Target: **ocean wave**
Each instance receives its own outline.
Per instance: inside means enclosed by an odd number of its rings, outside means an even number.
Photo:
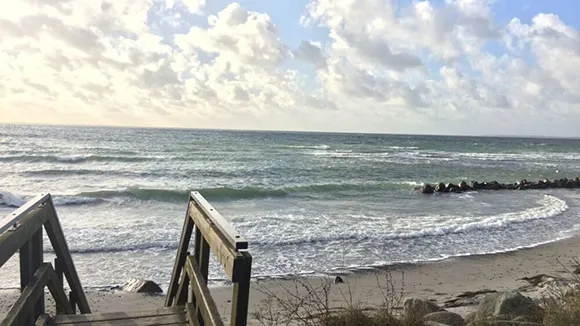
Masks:
[[[80,254],[114,253],[124,252],[139,251],[172,251],[178,248],[178,243],[167,244],[161,243],[142,243],[140,244],[131,245],[123,246],[111,246],[97,247],[93,246],[85,248],[81,247],[77,247],[71,246],[69,250],[71,253]],[[43,252],[48,253],[54,253],[53,248],[48,248]]]
[[[291,195],[333,193],[350,191],[381,190],[412,189],[410,186],[415,186],[421,184],[411,181],[403,181],[399,182],[385,183],[353,184],[322,184],[304,185],[276,188],[243,187],[243,188],[220,187],[196,189],[207,199],[216,201],[225,200],[254,199],[291,196]],[[190,190],[153,189],[147,188],[128,188],[119,190],[104,190],[85,192],[80,193],[76,196],[91,198],[112,198],[127,197],[142,200],[148,200],[178,202],[182,202],[187,200]]]
[[[168,173],[159,172],[153,171],[147,171],[137,172],[133,171],[113,170],[85,169],[45,169],[41,170],[36,170],[26,171],[20,172],[20,175],[25,176],[31,177],[44,176],[50,177],[59,176],[83,176],[87,175],[102,176],[100,175],[109,176],[136,177],[149,177],[153,176],[162,177],[167,177]]]
[[[6,155],[0,156],[0,162],[20,162],[35,163],[39,162],[54,163],[68,163],[72,164],[76,163],[95,162],[124,162],[128,163],[133,162],[140,162],[160,159],[157,157],[149,157],[127,156],[107,156],[90,154],[88,155],[18,155]]]
[[[53,199],[54,204],[57,206],[73,206],[88,205],[92,205],[102,203],[107,201],[104,199],[98,198],[94,198],[79,196],[55,196]]]
[[[318,226],[322,229],[310,233],[316,236],[312,236],[302,233],[296,234],[294,239],[287,239],[283,235],[293,234],[286,228],[296,228],[292,225],[236,225],[240,229],[244,231],[251,243],[252,247],[257,249],[289,246],[320,245],[326,246],[331,243],[359,242],[366,242],[379,243],[392,240],[445,236],[458,233],[464,233],[472,231],[491,230],[508,227],[513,224],[517,224],[540,219],[554,218],[567,210],[568,206],[565,201],[553,196],[546,195],[538,201],[539,206],[520,211],[487,216],[445,216],[437,215],[409,217],[406,224],[392,225],[386,226],[376,219],[366,223],[361,223],[357,226],[358,232],[352,232],[352,228],[346,228],[345,232],[336,229],[328,234],[327,230],[333,228],[323,223]],[[82,254],[111,253],[137,251],[174,251],[177,247],[177,243],[165,241],[147,242],[117,246],[71,246],[71,252]],[[414,225],[416,229],[409,229],[408,225]],[[259,230],[253,234],[249,230]],[[264,223],[258,220],[254,223]]]
[[[56,206],[67,206],[84,205],[97,204],[105,201],[104,199],[98,198],[92,198],[80,196],[68,196],[53,196],[53,201]],[[23,205],[27,202],[22,196],[6,191],[0,191],[0,206],[5,206],[15,208],[17,208]]]
[[[0,206],[4,206],[16,208],[21,206],[25,204],[27,202],[22,197],[8,191],[4,191],[0,190]]]
[[[458,233],[483,230],[501,229],[513,224],[521,223],[541,219],[553,218],[565,212],[569,207],[565,201],[550,195],[545,195],[538,202],[539,206],[520,211],[486,216],[455,216],[434,214],[427,216],[410,216],[383,224],[381,220],[373,219],[369,222],[362,222],[357,225],[358,232],[352,232],[347,227],[345,232],[334,232],[328,235],[324,235],[324,229],[329,227],[322,222],[320,232],[296,235],[292,238],[287,238],[288,230],[278,227],[273,230],[265,230],[266,226],[244,225],[250,229],[259,229],[264,236],[259,236],[252,244],[263,246],[322,245],[338,241],[380,241],[428,237],[441,236]],[[281,233],[279,237],[275,236],[277,232]],[[254,223],[261,223],[259,220]]]
[[[324,144],[321,144],[317,145],[290,145],[282,146],[283,149],[310,149],[323,150],[327,150],[331,148],[329,145]]]

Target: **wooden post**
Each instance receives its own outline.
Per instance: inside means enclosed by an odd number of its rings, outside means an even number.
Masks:
[[[252,258],[250,254],[246,252],[239,252],[243,257],[240,263],[234,271],[234,275],[233,279],[235,280],[233,291],[231,317],[231,326],[247,326],[247,319],[249,303],[251,268]]]
[[[196,227],[195,236],[195,254],[194,258],[199,267],[204,283],[207,284],[208,278],[209,259],[210,249],[209,245],[207,241],[202,234],[200,230]],[[200,303],[196,302],[195,295],[192,288],[192,297],[194,298],[193,303],[196,311],[196,315],[198,319],[200,326],[204,326],[204,322],[202,314],[200,310]]]
[[[173,301],[173,305],[176,306],[184,305],[187,302],[189,293],[188,292],[189,287],[190,279],[186,272],[184,271],[183,271],[176,294],[175,300]]]
[[[75,303],[78,307],[80,312],[84,314],[90,313],[91,311],[77,272],[59,221],[59,220],[51,198],[45,205],[50,208],[52,214],[50,219],[48,219],[44,226],[55,253],[63,265],[64,274],[71,289],[74,294]]]
[[[35,273],[38,268],[42,265],[43,261],[43,232],[42,227],[34,234],[30,240],[31,248],[31,263],[32,273]],[[45,300],[44,291],[42,291],[39,299],[35,306],[34,313],[34,321],[41,315],[45,313]],[[43,214],[47,214],[44,211]]]
[[[58,257],[54,259],[54,264],[56,276],[61,285],[63,285],[63,292],[64,290],[64,285],[63,280],[64,282],[63,275],[63,269],[62,265]],[[63,313],[64,309],[60,305],[56,304],[56,310],[57,314],[59,313]]]
[[[168,307],[172,306],[176,298],[179,285],[180,278],[187,255],[187,251],[190,243],[194,225],[193,221],[190,217],[189,210],[189,200],[188,202],[188,206],[185,217],[184,223],[182,229],[181,237],[176,256],[176,260],[175,260],[170,283],[166,297],[165,306]]]
[[[69,291],[69,300],[72,310],[73,314],[76,314],[76,311],[77,303],[75,299],[74,293],[73,291]]]
[[[200,271],[207,285],[208,278],[209,260],[210,248],[208,243],[201,233],[199,229],[196,228],[195,239],[195,259],[200,267]]]
[[[32,268],[32,242],[33,241],[29,240],[20,248],[19,253],[20,277],[20,286],[21,292],[33,281],[33,277],[34,271]],[[29,326],[33,325],[35,321],[34,315],[35,315],[34,309],[26,312],[27,316],[24,325]]]

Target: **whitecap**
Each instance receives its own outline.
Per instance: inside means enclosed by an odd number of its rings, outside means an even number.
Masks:
[[[27,202],[23,198],[13,193],[6,191],[0,191],[0,205],[2,205],[10,207],[19,207],[25,204]]]

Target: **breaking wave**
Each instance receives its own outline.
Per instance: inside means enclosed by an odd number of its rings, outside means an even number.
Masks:
[[[123,156],[109,156],[88,154],[90,155],[71,155],[67,156],[61,155],[4,155],[0,156],[0,162],[19,162],[36,163],[40,162],[53,163],[70,163],[68,164],[91,162],[140,162],[158,159],[155,157]]]

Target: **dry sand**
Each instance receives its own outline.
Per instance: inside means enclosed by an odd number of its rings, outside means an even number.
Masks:
[[[404,273],[404,296],[428,297],[441,303],[463,292],[489,289],[498,291],[515,289],[527,283],[517,279],[544,273],[555,276],[570,276],[561,263],[569,269],[573,269],[572,259],[580,255],[580,236],[529,249],[500,254],[464,257],[429,263],[393,266],[389,268],[398,289],[403,285],[402,277]],[[377,269],[344,276],[346,283],[333,285],[330,299],[333,305],[344,305],[344,295],[349,296],[350,287],[354,302],[362,302],[366,306],[379,306],[383,301],[383,295],[377,283],[377,275],[380,284],[385,285],[385,269]],[[163,306],[164,297],[126,293],[118,291],[89,290],[87,295],[93,312],[104,312],[138,310],[146,310]],[[294,288],[295,280],[270,280],[253,282],[251,294],[250,311],[255,311],[266,297],[264,290],[282,296],[287,295],[287,289]],[[229,319],[229,311],[232,287],[211,288],[211,291],[224,319]],[[0,291],[0,317],[1,319],[15,301],[18,295],[16,291]],[[463,314],[475,308],[457,308],[455,311]],[[320,283],[322,279],[305,279],[315,285]],[[52,308],[52,300],[46,306]]]

